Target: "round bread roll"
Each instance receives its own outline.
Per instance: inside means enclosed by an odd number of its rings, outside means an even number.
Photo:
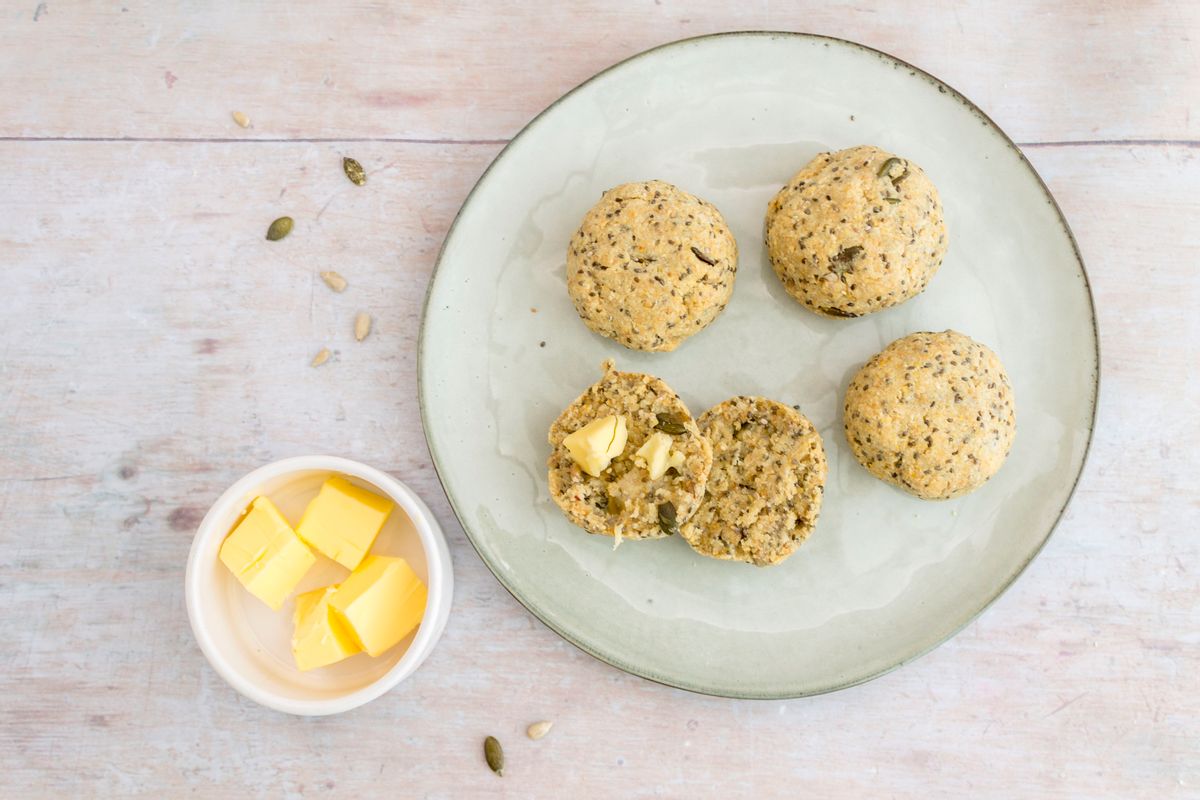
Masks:
[[[611,359],[603,363],[604,376],[567,407],[551,426],[548,437],[552,450],[548,462],[550,494],[570,521],[591,533],[631,539],[651,539],[672,535],[694,513],[701,500],[712,463],[712,450],[682,400],[661,380],[650,375],[617,371]],[[614,415],[624,418],[628,437],[622,452],[596,477],[582,470],[564,443],[568,435],[593,422]],[[660,476],[653,478],[638,451],[656,432],[669,436],[673,466]]]
[[[649,181],[620,185],[604,193],[600,201],[587,213],[569,244],[566,267],[568,292],[581,318],[590,329],[637,351],[670,351],[711,323],[727,304],[733,291],[737,265],[737,244],[723,217],[713,205],[666,182]]]
[[[766,243],[771,264],[789,294],[806,307],[827,317],[856,317],[894,306],[920,293],[939,268],[947,250],[947,234],[937,190],[918,165],[873,146],[860,146],[816,156],[781,189],[769,204],[766,220]]]
[[[958,332],[949,330],[940,333],[916,332],[895,341],[870,360],[853,376],[846,394],[844,412],[845,435],[856,458],[873,475],[923,499],[949,499],[976,489],[998,471],[1010,451],[1015,433],[1015,416],[1012,390],[1002,363],[990,349]]]
[[[712,445],[713,463],[704,498],[697,513],[681,528],[682,535],[699,554],[715,558],[741,561],[760,566],[775,565],[787,558],[810,534],[819,516],[827,471],[825,451],[819,434],[803,413],[766,398],[738,396],[708,409],[699,419],[700,429]]]

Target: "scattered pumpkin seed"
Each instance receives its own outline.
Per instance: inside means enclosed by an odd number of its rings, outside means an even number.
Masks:
[[[320,276],[327,286],[332,290],[339,293],[344,291],[348,285],[347,281],[336,271],[321,271]]]
[[[672,435],[679,435],[685,433],[687,429],[683,419],[677,414],[666,412],[656,413],[657,423],[653,428]]]
[[[322,348],[313,358],[310,365],[313,367],[317,367],[325,363],[329,360],[331,353],[328,348]]]
[[[897,204],[901,202],[901,198],[886,197],[885,199],[888,203],[893,204]]]
[[[490,769],[499,776],[503,777],[504,760],[504,756],[502,748],[498,740],[492,736],[488,736],[484,741],[484,753],[486,762]]]
[[[610,494],[607,496],[606,513],[615,515],[621,513],[624,509],[624,501],[618,496]]]
[[[369,334],[372,326],[372,319],[370,315],[365,312],[360,312],[355,316],[354,327],[354,334],[356,341],[362,342]]]
[[[289,217],[285,216],[277,219],[272,222],[269,227],[265,238],[270,241],[277,241],[289,235],[293,227],[293,220]]]
[[[231,116],[234,122],[243,129],[250,127],[250,120],[247,115],[240,111],[234,111]]]
[[[364,185],[366,181],[366,174],[364,169],[358,161],[349,157],[343,157],[343,169],[348,179],[353,183],[360,186]]]
[[[540,721],[530,725],[527,730],[527,736],[532,740],[539,740],[548,734],[554,723],[550,721]]]
[[[657,506],[659,528],[665,535],[674,535],[679,533],[676,511],[674,504],[670,502],[665,502]]]

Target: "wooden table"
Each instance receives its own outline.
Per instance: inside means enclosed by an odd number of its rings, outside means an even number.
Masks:
[[[471,796],[1164,797],[1200,796],[1200,362],[1200,8],[1196,3],[1038,0],[988,4],[658,2],[557,3],[515,12],[502,3],[220,3],[27,1],[0,9],[0,642],[0,796]],[[506,140],[547,103],[606,65],[664,41],[727,29],[800,29],[858,40],[920,65],[970,96],[1020,143],[1061,202],[1087,260],[1100,318],[1104,369],[1100,416],[1090,460],[1070,510],[1043,554],[993,609],[943,648],[888,676],[847,692],[792,702],[742,702],[696,696],[631,677],[581,654],[541,625],[502,589],[469,547],[432,472],[416,407],[415,350],[423,294],[440,242],[465,194]],[[386,468],[421,491],[447,529],[458,579],[453,615],[439,648],[417,675],[379,701],[335,719],[293,719],[242,700],[204,661],[187,624],[181,586],[189,542],[205,509],[236,477],[272,459],[325,450]],[[507,743],[508,769],[501,780],[483,766],[479,740],[490,733]],[[266,246],[265,225],[286,212],[305,234]],[[337,166],[349,153],[372,173],[366,190],[349,185]],[[359,309],[375,316],[375,332],[357,345],[350,329]],[[335,296],[316,277],[325,268],[344,273],[351,288]],[[524,726],[543,717],[557,723],[547,740],[526,741]],[[335,356],[318,370],[307,363],[325,345]]]

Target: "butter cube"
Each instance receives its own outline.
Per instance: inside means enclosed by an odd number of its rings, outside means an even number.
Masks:
[[[655,431],[635,453],[635,464],[646,468],[651,479],[655,480],[663,476],[669,467],[680,468],[684,462],[684,455],[680,452],[670,452],[674,440],[669,434]]]
[[[325,481],[316,498],[309,503],[295,532],[309,545],[324,555],[354,571],[369,550],[394,507],[393,502],[352,484],[340,477],[334,476]]]
[[[612,460],[624,451],[627,439],[627,423],[623,416],[611,415],[593,421],[565,437],[563,443],[576,463],[588,474],[597,477],[611,464]]]
[[[380,655],[406,637],[421,622],[427,599],[427,588],[404,559],[370,554],[329,599],[329,604],[351,631],[359,644],[371,657]]]
[[[360,646],[341,620],[329,607],[329,600],[339,587],[329,586],[298,595],[296,601],[292,650],[295,661],[300,670],[309,670],[329,665],[361,652]]]
[[[281,607],[316,559],[269,498],[260,496],[253,500],[248,510],[221,545],[219,558],[251,593],[276,611]]]

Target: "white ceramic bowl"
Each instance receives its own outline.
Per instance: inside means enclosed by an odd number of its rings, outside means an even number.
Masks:
[[[185,579],[187,612],[198,643],[211,665],[234,689],[258,703],[286,713],[317,716],[343,712],[373,700],[412,674],[432,651],[445,628],[453,595],[452,565],[442,530],[426,505],[403,483],[377,469],[346,459],[329,456],[305,456],[282,460],[259,468],[239,480],[220,497],[202,520],[191,549]],[[335,473],[398,504],[372,547],[372,553],[404,557],[428,586],[428,600],[422,621],[416,632],[377,659],[361,653],[331,666],[302,673],[294,664],[291,652],[293,597],[277,613],[246,591],[218,559],[219,546],[251,500],[260,494],[269,497],[293,525],[326,478]],[[318,562],[298,585],[296,594],[343,580],[349,571],[332,561],[318,555]]]

